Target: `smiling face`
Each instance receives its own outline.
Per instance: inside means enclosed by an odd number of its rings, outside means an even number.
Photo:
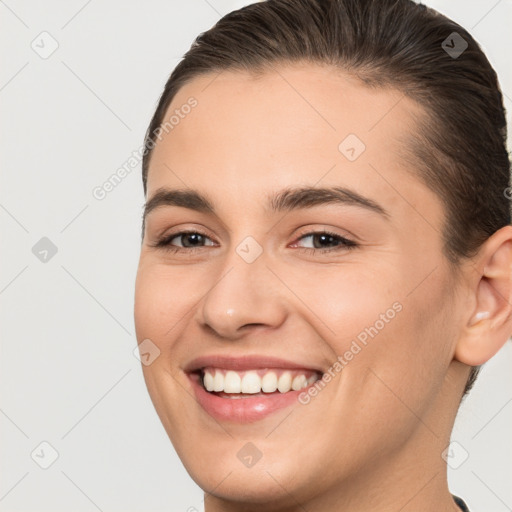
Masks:
[[[462,308],[440,243],[444,214],[440,199],[422,184],[399,156],[401,140],[414,132],[413,112],[420,116],[421,108],[395,90],[369,89],[346,75],[326,68],[294,65],[255,78],[246,73],[226,72],[197,78],[179,90],[168,111],[170,115],[193,97],[197,103],[154,148],[148,178],[148,209],[136,283],[135,320],[138,343],[149,338],[161,354],[143,369],[150,396],[170,439],[192,478],[212,495],[205,500],[212,508],[225,500],[285,505],[297,503],[354,503],[353,496],[377,500],[367,489],[372,481],[389,487],[385,500],[415,508],[414,496],[403,494],[408,482],[419,488],[432,476],[429,489],[446,490],[442,457],[466,374],[452,360]],[[266,368],[273,367],[276,378],[288,371],[298,378],[297,391],[266,393],[236,399],[204,390],[199,380],[206,366],[218,383],[231,370],[227,391],[236,392],[236,375],[259,387]],[[317,370],[325,377],[313,384]],[[212,356],[233,358],[198,360]],[[262,357],[280,359],[263,362]]]

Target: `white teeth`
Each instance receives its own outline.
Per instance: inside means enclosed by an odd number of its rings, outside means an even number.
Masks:
[[[253,394],[261,392],[261,380],[256,372],[247,372],[242,379],[241,384],[241,392],[246,393]]]
[[[241,379],[237,372],[232,371],[228,371],[224,378],[224,392],[229,393],[241,393]]]
[[[213,382],[213,391],[218,392],[223,391],[224,389],[224,377],[222,373],[218,370],[216,370]],[[208,373],[207,371],[205,375]]]
[[[278,372],[274,371],[267,371],[260,377],[261,372],[251,370],[239,373],[231,370],[225,371],[218,369],[205,369],[203,379],[203,383],[206,390],[210,392],[223,392],[233,394],[256,394],[261,392],[268,393],[272,393],[278,390],[281,394],[292,390],[297,391],[306,387],[318,380],[318,376],[314,374],[308,377],[303,373],[292,372],[287,370],[282,372],[278,378]]]
[[[312,383],[316,382],[317,378],[315,375],[312,376],[307,379],[307,385],[311,385]]]
[[[207,391],[213,391],[214,387],[214,377],[209,373],[205,373],[204,378],[204,385]]]
[[[261,390],[268,393],[273,392],[277,390],[277,385],[278,381],[276,373],[271,371],[271,372],[266,373],[261,380]]]
[[[279,377],[278,382],[278,390],[282,393],[290,391],[291,387],[292,378],[291,377],[291,373],[288,371],[286,371]]]
[[[302,389],[302,388],[307,386],[307,380],[304,374],[300,375],[294,376],[291,386],[292,389],[296,391]]]

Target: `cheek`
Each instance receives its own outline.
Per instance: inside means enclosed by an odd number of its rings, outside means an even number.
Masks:
[[[141,264],[138,269],[135,287],[134,316],[137,338],[139,342],[148,337],[157,343],[162,343],[166,340],[172,340],[186,319],[187,313],[191,312],[194,302],[194,298],[191,293],[194,288],[188,279],[179,278],[176,272],[162,265]]]
[[[160,339],[159,334],[164,326],[163,307],[167,300],[164,286],[154,273],[139,267],[137,275],[135,289],[134,316],[137,339],[139,343],[144,339],[149,338],[153,340]]]
[[[304,298],[304,304],[315,314],[316,318],[311,317],[311,322],[319,327],[326,336],[331,346],[339,356],[349,349],[353,340],[358,340],[363,343],[381,335],[401,314],[400,294],[395,287],[390,287],[389,273],[374,272],[367,268],[338,266],[306,274],[297,272],[293,277],[296,284],[297,294]]]
[[[347,375],[351,376],[345,391],[356,400],[365,401],[372,410],[368,418],[387,415],[395,419],[397,425],[401,425],[404,430],[410,428],[416,421],[416,415],[423,416],[435,400],[450,362],[450,339],[452,335],[451,321],[452,313],[447,298],[448,292],[440,273],[412,293],[408,291],[397,297],[402,309],[368,344],[361,352],[360,359],[351,367],[347,367]]]
[[[330,275],[323,275],[308,284],[303,277],[304,293],[316,314],[330,330],[325,338],[333,350],[333,358],[340,355],[343,359],[342,382],[338,389],[340,402],[358,402],[366,404],[367,410],[375,408],[373,414],[378,415],[378,411],[405,409],[397,396],[412,405],[416,404],[420,408],[424,407],[435,393],[438,385],[442,380],[450,360],[449,328],[451,311],[447,301],[448,293],[446,277],[441,266],[418,286],[422,274],[416,267],[409,270],[404,266],[396,265],[392,268],[382,269],[378,272],[337,269]]]

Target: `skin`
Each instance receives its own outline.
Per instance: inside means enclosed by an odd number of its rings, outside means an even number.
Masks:
[[[157,345],[161,355],[143,370],[148,390],[163,425],[189,474],[204,491],[206,512],[227,511],[452,511],[458,510],[448,490],[445,463],[441,455],[447,444],[470,366],[492,358],[512,333],[511,309],[512,227],[508,225],[491,236],[472,260],[461,263],[461,277],[456,279],[442,251],[441,232],[445,212],[439,198],[416,178],[413,168],[398,156],[405,137],[415,133],[413,115],[422,115],[422,108],[394,89],[369,89],[347,74],[320,66],[294,64],[256,78],[243,71],[199,76],[180,90],[169,108],[169,113],[193,96],[199,104],[155,146],[149,170],[147,200],[161,187],[196,189],[207,196],[215,206],[216,215],[165,205],[148,213],[136,281],[135,320],[138,343],[147,338]],[[403,308],[307,405],[297,403],[250,425],[216,421],[198,405],[183,369],[193,358],[206,354],[266,354],[328,369],[366,327],[372,326],[397,300]],[[288,213],[270,213],[264,208],[266,195],[294,185],[347,186],[385,207],[390,219],[355,205],[326,204]],[[185,247],[177,254],[153,246],[161,237],[187,229],[197,229],[208,236],[202,248],[192,253]],[[305,234],[326,229],[360,244],[355,248],[325,252],[320,243]],[[357,134],[367,148],[353,163],[338,150],[339,143],[349,134]],[[236,246],[249,235],[264,249],[262,255],[249,265],[236,253]],[[250,440],[263,455],[252,468],[245,467],[235,455]],[[178,247],[188,242],[179,237],[172,242]],[[477,312],[488,312],[487,318],[477,320]]]

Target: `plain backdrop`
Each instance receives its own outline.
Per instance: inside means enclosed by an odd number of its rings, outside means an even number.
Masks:
[[[0,267],[1,389],[0,414],[1,449],[0,512],[176,511],[203,510],[203,494],[183,468],[153,408],[142,377],[140,363],[133,353],[136,343],[133,318],[134,283],[140,246],[141,213],[144,201],[139,165],[101,201],[92,196],[94,188],[103,184],[139,148],[157,100],[172,69],[199,33],[209,28],[223,15],[250,2],[211,0],[124,2],[117,0],[84,0],[35,2],[4,0],[0,2],[2,65],[0,69],[1,137],[0,219],[2,232],[2,258]],[[512,510],[512,347],[510,342],[485,366],[472,393],[460,411],[453,435],[455,455],[460,465],[448,472],[451,490],[465,499],[473,512],[504,512]],[[508,110],[512,108],[511,50],[512,0],[438,0],[426,2],[466,27],[482,46],[499,75]]]

